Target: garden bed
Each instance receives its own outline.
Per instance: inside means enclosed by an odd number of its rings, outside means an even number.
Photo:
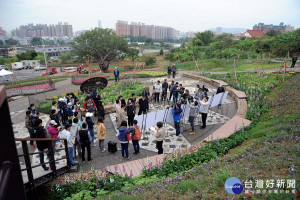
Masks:
[[[44,84],[36,85],[35,85],[20,87],[8,89],[7,88],[6,93],[7,97],[9,97],[21,95],[26,95],[35,94],[48,91],[54,90],[56,88],[52,88],[49,83]]]
[[[129,72],[121,72],[120,78],[122,78],[122,75],[134,75],[140,78],[157,77],[159,77],[167,75],[167,73],[166,72],[162,72],[146,71],[136,71],[132,72],[133,71]],[[89,79],[88,74],[86,78],[73,79],[72,82],[72,83],[76,85],[80,85],[82,83],[86,80]],[[112,74],[104,74],[106,75],[97,76],[100,77],[107,78],[108,80],[112,80],[114,79],[114,75]]]
[[[128,99],[131,97],[132,93],[135,93],[137,97],[141,96],[144,86],[149,87],[145,84],[141,83],[134,80],[128,81],[122,81],[108,85],[107,86],[106,88],[97,91],[101,96],[101,98],[104,103],[104,105],[108,105],[108,106],[112,105],[119,95],[122,95],[124,99]],[[55,96],[51,99],[40,102],[37,106],[38,110],[43,113],[50,114],[51,110],[51,104],[53,100],[58,100],[58,98],[62,97],[62,98],[67,94],[62,94],[58,96]],[[81,106],[83,105],[85,99],[87,94],[79,94],[78,95],[76,91],[72,92],[76,95],[80,102]]]

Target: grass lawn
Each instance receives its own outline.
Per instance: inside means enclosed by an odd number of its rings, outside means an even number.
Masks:
[[[202,67],[205,72],[209,71],[213,72],[222,71],[229,72],[234,71],[233,66],[233,60],[225,59],[207,59],[203,60],[200,60],[198,64],[199,66],[199,71],[202,71]],[[253,70],[258,69],[262,69],[279,68],[281,67],[283,63],[264,63],[259,65],[259,66],[255,63],[251,63],[247,60],[238,60],[240,61],[236,63],[237,71]],[[190,62],[177,63],[175,62],[176,66],[180,69],[186,70],[187,71],[195,71],[195,66],[196,66],[195,62],[189,61]],[[163,68],[167,69],[168,64],[163,64]],[[264,60],[267,62],[270,60]],[[288,66],[291,63],[287,63]],[[258,60],[253,60],[256,61]]]

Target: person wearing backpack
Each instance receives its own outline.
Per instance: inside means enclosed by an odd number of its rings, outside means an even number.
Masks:
[[[121,150],[122,156],[123,158],[127,158],[128,161],[130,158],[128,150],[129,140],[127,139],[131,139],[130,136],[130,135],[129,131],[127,127],[127,123],[126,121],[122,121],[121,123],[121,127],[119,129],[118,138],[121,144]]]
[[[95,135],[94,130],[94,124],[95,124],[92,119],[91,117],[94,115],[91,113],[87,113],[86,116],[86,122],[88,126],[88,130],[90,134],[92,139],[92,143],[91,146],[94,147],[96,146],[94,142]]]
[[[134,149],[135,152],[132,154],[136,154],[140,153],[139,150],[139,141],[141,137],[141,132],[140,127],[136,124],[138,123],[137,120],[133,120],[133,126],[129,129],[131,129],[132,138],[132,142]]]
[[[89,131],[87,129],[87,125],[88,124],[84,123],[82,125],[82,130],[79,131],[78,138],[77,138],[80,144],[81,144],[82,154],[82,161],[85,162],[85,149],[87,149],[88,158],[88,162],[89,162],[94,159],[91,158],[91,148],[90,143],[91,145],[91,139],[92,141]]]
[[[32,120],[31,112],[32,111],[28,110],[26,112],[25,122],[25,126],[27,129],[29,133],[30,137],[31,139],[32,137],[31,132],[34,126],[33,127]],[[31,140],[30,143],[31,146],[34,147],[35,147],[34,143],[35,142]]]
[[[38,140],[36,142],[39,154],[40,159],[40,163],[45,171],[49,170],[49,169],[44,162],[44,152],[47,148],[48,150],[48,141],[44,141]],[[42,126],[42,120],[37,118],[36,123],[38,126],[33,128],[32,131],[32,137],[35,138],[47,138],[47,133],[46,129]],[[47,156],[50,162],[51,157],[50,156],[50,152],[47,152]],[[49,142],[51,142],[50,140]]]
[[[101,152],[105,152],[106,149],[104,147],[104,141],[106,137],[106,129],[103,122],[103,118],[101,116],[100,118],[99,116],[98,121],[96,125],[97,129],[97,137],[99,140],[99,149]]]

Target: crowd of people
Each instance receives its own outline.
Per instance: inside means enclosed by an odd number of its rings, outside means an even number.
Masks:
[[[95,138],[99,140],[99,151],[105,152],[105,141],[107,132],[104,123],[105,116],[104,109],[104,104],[96,90],[91,91],[93,92],[88,92],[85,100],[82,106],[74,93],[67,93],[64,98],[59,98],[58,102],[54,101],[52,103],[49,126],[48,124],[46,128],[42,126],[42,121],[39,117],[39,112],[32,103],[26,112],[25,125],[29,132],[31,138],[66,138],[69,154],[69,160],[72,166],[76,164],[75,158],[81,158],[83,162],[92,160],[91,153],[91,147],[96,147]],[[134,152],[133,154],[140,154],[139,140],[141,139],[141,127],[137,126],[138,122],[134,119],[136,115],[146,114],[149,110],[149,103],[151,95],[155,104],[164,101],[173,102],[172,107],[172,111],[176,135],[180,136],[180,124],[182,117],[182,112],[181,105],[185,104],[190,107],[189,120],[191,127],[190,134],[195,135],[194,122],[198,105],[201,104],[200,108],[200,112],[202,116],[202,129],[206,128],[206,121],[208,110],[208,90],[206,86],[197,85],[193,94],[181,84],[172,80],[169,84],[166,78],[162,84],[158,81],[153,87],[153,95],[149,91],[145,86],[142,92],[142,97],[137,100],[136,96],[133,92],[131,96],[126,102],[121,94],[116,100],[114,106],[116,114],[116,125],[118,130],[117,137],[120,143],[122,158],[131,159],[128,151],[129,141],[132,141]],[[166,132],[163,126],[163,122],[158,122],[152,136],[156,138],[158,154],[163,154],[163,142],[166,136]],[[37,139],[36,144],[39,152],[40,162],[45,171],[50,169],[44,163],[44,152],[49,146],[48,141],[38,141]],[[54,148],[58,145],[63,146],[63,141],[56,140],[51,143],[56,154],[60,153]],[[216,93],[224,92],[224,88],[220,85]],[[36,146],[32,140],[29,145]],[[84,153],[87,152],[87,160]],[[139,108],[138,113],[137,110],[137,104]],[[168,98],[168,92],[170,93]]]

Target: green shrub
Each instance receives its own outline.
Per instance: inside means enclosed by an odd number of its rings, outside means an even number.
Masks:
[[[144,62],[145,62],[147,66],[152,65],[156,63],[156,59],[154,57],[146,56],[144,58]]]

